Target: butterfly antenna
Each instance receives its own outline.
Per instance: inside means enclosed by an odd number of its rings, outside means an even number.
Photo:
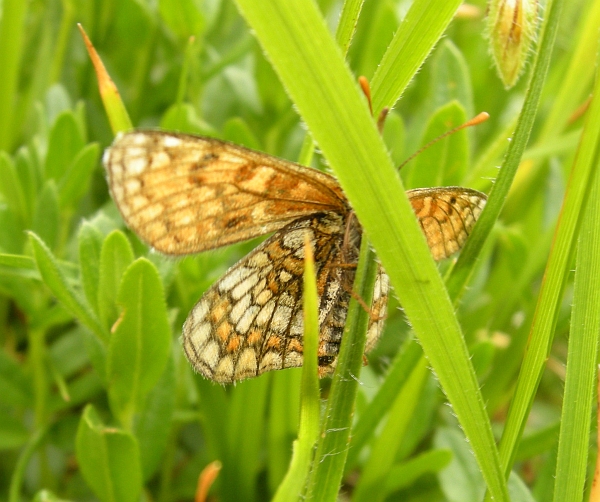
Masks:
[[[464,123],[446,132],[434,139],[429,142],[414,153],[403,162],[398,168],[399,170],[421,153],[425,150],[433,145],[439,141],[465,128],[473,126],[478,125],[488,120],[489,116],[488,112],[482,112],[478,114],[478,115]]]

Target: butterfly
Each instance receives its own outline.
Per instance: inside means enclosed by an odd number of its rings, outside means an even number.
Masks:
[[[232,267],[206,291],[189,314],[182,328],[182,342],[187,358],[195,369],[207,378],[220,383],[230,383],[259,375],[267,371],[301,366],[303,361],[303,318],[302,301],[305,235],[314,251],[319,307],[318,367],[320,376],[331,374],[335,368],[342,338],[362,235],[362,230],[338,182],[329,174],[218,139],[154,130],[136,130],[118,136],[103,158],[111,194],[126,224],[150,246],[167,255],[185,255],[210,250],[271,233],[270,237]],[[440,187],[409,190],[407,194],[434,258],[441,261],[461,248],[486,202],[486,195],[468,188]],[[374,346],[382,331],[389,290],[389,278],[379,265],[370,312],[366,352]]]

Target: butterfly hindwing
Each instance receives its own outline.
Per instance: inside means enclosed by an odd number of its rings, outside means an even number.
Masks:
[[[485,195],[475,190],[461,187],[438,187],[409,190],[407,194],[425,236],[429,247],[433,256],[436,261],[447,258],[461,249],[482,211],[486,201]]]

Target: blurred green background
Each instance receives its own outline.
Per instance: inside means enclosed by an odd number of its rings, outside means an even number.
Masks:
[[[119,90],[135,127],[158,127],[214,136],[294,161],[298,160],[306,131],[279,80],[233,2],[225,0],[3,0],[0,9],[0,500],[193,500],[199,474],[214,459],[224,465],[210,495],[220,501],[270,501],[287,470],[298,428],[300,369],[273,373],[224,389],[193,374],[178,341],[184,318],[205,289],[256,245],[256,241],[174,261],[151,251],[125,228],[108,193],[100,157],[113,138],[98,92],[96,77],[75,23],[82,23]],[[600,1],[565,2],[550,68],[529,144],[501,218],[487,243],[457,311],[495,432],[500,436],[524,352],[569,173],[583,126],[584,106],[593,86]],[[379,500],[426,501],[481,501],[484,485],[476,463],[435,378],[418,356],[419,350],[396,300],[392,298],[384,335],[362,371],[355,415],[361,447],[351,448],[339,500],[373,500],[361,484],[362,472],[376,473]],[[489,193],[522,104],[531,62],[517,86],[507,91],[496,74],[485,35],[485,2],[477,1],[461,9],[388,118],[383,136],[396,166],[436,135],[483,110],[492,115],[488,122],[436,144],[401,170],[405,186],[465,185]],[[561,306],[556,311],[555,337],[513,469],[519,489],[513,500],[552,500],[573,290],[572,273],[567,279]],[[353,74],[372,77],[411,1],[373,0],[364,3],[347,59]],[[145,322],[138,327],[145,353],[128,381],[130,340],[110,349],[103,345],[127,300],[135,304],[140,280],[144,285]],[[376,413],[371,406],[391,366],[402,358],[406,374],[401,387],[381,398],[386,404]],[[342,2],[323,0],[318,5],[331,30],[335,30]],[[385,460],[372,456],[382,448],[382,433],[394,438]],[[593,474],[596,446],[584,448],[589,474]],[[331,380],[321,381],[322,400],[327,399]],[[327,168],[317,151],[313,167]],[[130,383],[137,378],[142,382],[134,395]],[[440,264],[443,274],[451,263]]]

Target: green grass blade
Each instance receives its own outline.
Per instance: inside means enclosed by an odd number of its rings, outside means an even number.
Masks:
[[[358,387],[358,379],[361,369],[369,317],[367,311],[353,298],[349,307],[343,339],[333,380],[322,429],[322,436],[317,447],[313,469],[309,480],[308,497],[318,501],[335,501],[339,490],[347,456],[355,400]],[[377,264],[367,242],[364,238],[361,247],[361,255],[357,269],[354,289],[358,295],[370,306],[377,273]]]
[[[506,486],[500,469],[492,432],[460,329],[440,275],[431,258],[396,171],[390,160],[363,98],[314,4],[308,1],[284,3],[269,0],[259,5],[249,0],[238,0],[238,5],[262,44],[301,115],[308,125],[314,138],[337,175],[394,285],[403,306],[471,444],[490,489],[499,500],[507,500]],[[446,2],[436,2],[442,10]]]
[[[28,10],[29,2],[18,0],[5,0],[2,4],[2,12],[0,18],[0,67],[2,71],[2,77],[0,81],[0,150],[12,150],[13,142],[16,138],[16,133],[14,129],[14,123],[18,84],[20,76],[23,42],[25,34],[24,25],[26,15]]]
[[[561,72],[560,83],[552,95],[552,105],[546,118],[541,126],[541,130],[536,143],[541,145],[556,144],[559,134],[568,128],[574,112],[587,99],[590,87],[594,78],[594,66],[588,63],[596,57],[597,48],[598,26],[600,22],[600,4],[596,2],[589,2],[586,6],[586,15],[581,17],[579,32],[570,35],[577,38],[575,49],[568,66]],[[529,200],[531,192],[539,178],[539,172],[545,165],[540,162],[535,162],[520,171],[511,190],[506,209],[506,220],[514,220],[519,218],[518,211]]]
[[[6,152],[0,152],[0,192],[4,198],[6,204],[10,207],[14,214],[18,216],[20,223],[30,222],[30,215],[28,209],[26,197],[24,188],[19,178],[16,166],[14,162]]]
[[[500,445],[500,452],[504,468],[508,472],[512,464],[519,440],[545,365],[552,341],[565,277],[567,273],[574,242],[580,219],[582,205],[590,186],[591,173],[594,166],[594,158],[600,134],[600,99],[596,99],[600,92],[600,80],[596,81],[594,92],[596,98],[591,103],[578,154],[573,166],[558,225],[555,232],[553,245],[548,261],[532,324],[527,350],[521,369],[514,397],[509,409],[506,426]],[[553,9],[550,16],[558,16],[558,11]]]
[[[450,0],[443,2],[435,0],[416,0],[411,6],[406,16],[403,20],[374,75],[371,84],[373,95],[373,111],[376,118],[384,107],[393,107],[438,40],[439,40],[461,2],[460,0]]]
[[[596,147],[594,180],[590,190],[582,220],[579,238],[575,272],[573,306],[570,331],[564,394],[558,452],[554,496],[554,501],[577,500],[584,489],[589,451],[589,442],[591,419],[597,370],[596,365],[598,342],[600,332],[600,243],[600,183],[598,147]]]
[[[431,449],[405,462],[395,465],[389,472],[386,479],[386,490],[391,493],[395,490],[408,486],[423,474],[430,473],[435,473],[447,467],[452,458],[452,454],[449,450],[439,449]]]
[[[318,299],[314,260],[308,240],[305,249],[305,262],[303,300],[304,324],[304,345],[301,390],[300,417],[298,437],[293,444],[293,455],[289,469],[283,481],[279,486],[273,502],[285,502],[300,499],[312,461],[313,449],[319,434],[320,416],[320,398],[317,371],[317,353],[319,334]]]
[[[515,176],[532,129],[542,90],[550,62],[558,25],[563,0],[554,0],[546,5],[547,21],[540,47],[534,66],[531,80],[518,122],[501,169],[498,174],[488,198],[487,203],[449,276],[447,283],[449,294],[455,301],[459,300],[472,271],[472,266],[501,211]]]
[[[412,373],[407,383],[397,395],[391,408],[385,425],[373,445],[369,459],[365,464],[360,478],[353,495],[353,502],[370,502],[383,501],[388,494],[385,476],[393,467],[398,451],[406,435],[411,418],[419,401],[428,372],[425,359],[421,358]]]
[[[423,351],[414,339],[410,338],[403,349],[398,354],[391,366],[384,381],[373,399],[359,417],[357,422],[352,431],[352,447],[349,451],[346,472],[354,466],[364,446],[370,438],[380,421],[386,414],[399,391],[405,384],[416,366],[423,358]]]
[[[353,37],[364,0],[346,0],[343,6],[336,32],[336,41],[341,49],[343,54],[347,54],[350,45]]]

